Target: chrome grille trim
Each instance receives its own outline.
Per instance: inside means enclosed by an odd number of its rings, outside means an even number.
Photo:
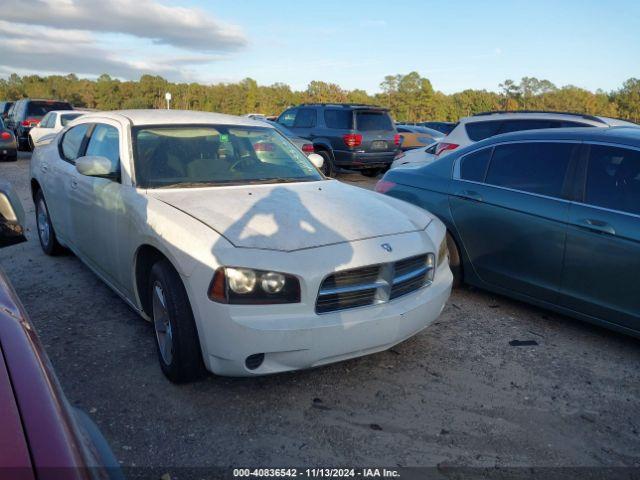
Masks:
[[[389,302],[399,297],[413,292],[430,284],[428,277],[433,267],[427,265],[428,256],[434,254],[423,254],[394,262],[368,266],[336,272],[326,277],[321,285],[316,302],[316,313],[320,314]]]

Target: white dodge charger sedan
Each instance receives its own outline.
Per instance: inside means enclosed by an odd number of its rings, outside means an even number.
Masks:
[[[51,256],[67,246],[145,319],[154,323],[158,356],[162,370],[171,381],[180,382],[197,378],[207,369],[217,374],[239,376],[258,375],[312,367],[385,350],[417,333],[437,318],[450,294],[452,281],[443,223],[428,213],[405,202],[323,177],[317,168],[323,160],[318,156],[307,157],[273,127],[252,119],[200,112],[152,110],[88,113],[68,125],[54,140],[35,151],[31,163],[31,183],[41,247]]]

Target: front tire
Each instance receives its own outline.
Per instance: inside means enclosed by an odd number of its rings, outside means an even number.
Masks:
[[[450,268],[453,274],[453,280],[452,287],[455,289],[461,287],[463,282],[463,275],[461,257],[458,247],[453,238],[448,231],[446,235],[447,246],[449,253],[449,258]]]
[[[152,309],[151,313],[156,339],[156,348],[161,368],[166,377],[173,383],[185,383],[201,378],[205,373],[200,344],[193,314],[185,288],[179,275],[168,260],[163,259],[154,264],[151,270],[149,286],[149,293]]]
[[[372,169],[366,169],[361,171],[362,175],[363,175],[370,178],[374,178],[378,176],[381,173],[382,169],[376,168]]]
[[[64,249],[58,241],[53,227],[48,209],[42,190],[37,190],[35,201],[36,205],[36,220],[39,240],[44,253],[50,256],[55,256],[64,252]]]

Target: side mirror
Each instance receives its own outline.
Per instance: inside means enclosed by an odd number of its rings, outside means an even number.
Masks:
[[[86,176],[113,179],[118,179],[120,174],[118,166],[113,164],[113,162],[105,157],[99,156],[85,156],[77,159],[75,163],[77,171],[81,174]]]
[[[26,241],[24,230],[25,214],[21,203],[11,185],[5,181],[0,181],[0,248],[17,244]]]
[[[318,154],[313,153],[308,155],[308,158],[314,166],[318,169],[322,169],[322,168],[324,164],[324,158]]]

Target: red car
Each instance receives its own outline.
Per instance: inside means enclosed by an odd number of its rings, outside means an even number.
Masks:
[[[122,479],[122,472],[106,441],[96,426],[87,415],[71,406],[64,395],[48,358],[16,294],[4,274],[0,269],[0,478],[25,479]],[[24,212],[19,201],[8,183],[0,181],[0,249],[26,240],[23,229]]]

